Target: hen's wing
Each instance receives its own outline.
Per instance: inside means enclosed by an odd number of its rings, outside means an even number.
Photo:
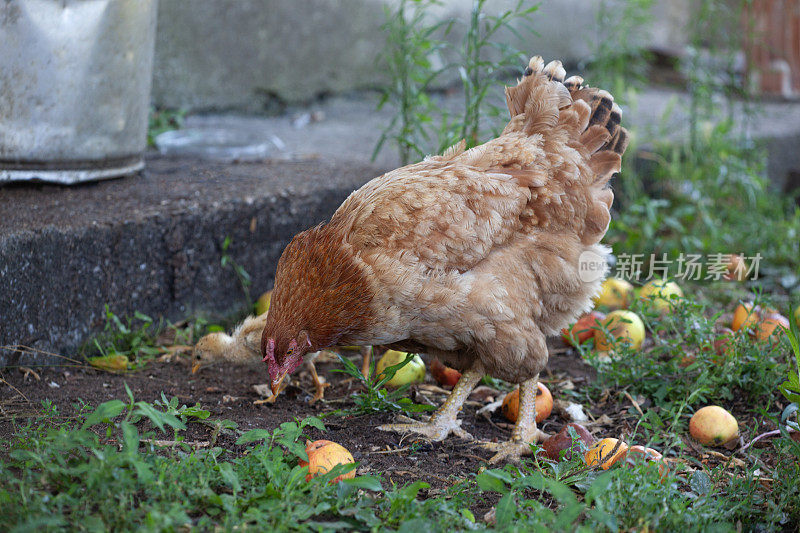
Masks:
[[[378,247],[383,253],[394,252],[413,262],[418,261],[431,270],[468,270],[487,255],[492,248],[505,242],[520,228],[520,214],[530,198],[530,191],[509,174],[483,171],[455,161],[427,160],[421,163],[396,170],[374,180],[348,198],[331,220],[331,224],[344,224],[348,242],[355,248],[364,251]]]

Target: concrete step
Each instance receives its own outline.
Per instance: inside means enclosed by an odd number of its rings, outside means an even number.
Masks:
[[[243,306],[243,294],[233,270],[221,268],[222,245],[227,236],[232,240],[228,253],[252,275],[254,295],[271,287],[276,263],[283,249],[294,234],[328,218],[350,192],[382,171],[370,164],[329,159],[230,163],[150,156],[144,174],[99,183],[71,187],[25,184],[0,188],[0,346],[21,345],[65,355],[73,354],[90,335],[103,327],[105,303],[118,315],[127,316],[137,310],[154,317],[176,320],[193,313],[232,313]],[[8,349],[0,349],[0,366],[31,362],[31,358]],[[39,355],[34,362],[50,364],[54,358]]]

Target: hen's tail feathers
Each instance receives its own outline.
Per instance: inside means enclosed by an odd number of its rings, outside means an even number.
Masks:
[[[565,79],[566,73],[561,61],[552,61],[546,65],[540,55],[531,58],[522,78],[515,87],[506,87],[506,97],[511,119],[505,131],[523,131],[530,135],[537,133],[544,133],[560,125],[573,126],[587,154],[593,157],[601,152],[609,152],[608,159],[614,159],[613,154],[619,159],[628,145],[628,132],[621,125],[621,110],[608,92],[601,89],[585,86],[583,78],[575,75]]]
[[[609,209],[613,200],[613,193],[606,186],[608,179],[621,168],[621,157],[629,143],[628,133],[621,125],[621,110],[607,91],[584,85],[584,79],[578,76],[566,77],[566,72],[560,61],[553,61],[545,65],[540,55],[531,58],[522,78],[515,87],[506,88],[506,97],[511,119],[504,133],[521,132],[527,135],[541,134],[545,139],[558,137],[579,152],[585,165],[578,179],[585,189],[587,203],[581,240],[586,244],[598,242],[605,232],[610,220]]]

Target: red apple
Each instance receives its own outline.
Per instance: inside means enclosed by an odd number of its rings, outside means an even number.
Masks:
[[[573,339],[577,340],[578,344],[583,344],[594,336],[594,328],[597,324],[597,321],[601,321],[605,319],[606,315],[598,311],[593,311],[577,319],[575,324],[568,328],[562,328],[562,336],[565,342],[569,345],[573,345]]]

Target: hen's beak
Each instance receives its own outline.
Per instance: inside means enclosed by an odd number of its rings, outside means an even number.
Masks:
[[[200,362],[196,362],[192,367],[191,372],[193,374],[197,373],[201,367],[201,363]]]
[[[286,376],[286,373],[281,373],[276,379],[271,382],[271,389],[273,396],[277,396],[280,391],[281,385]]]

